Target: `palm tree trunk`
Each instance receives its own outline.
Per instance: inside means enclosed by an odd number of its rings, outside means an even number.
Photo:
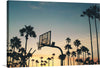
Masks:
[[[68,56],[68,67],[69,65],[69,54]],[[69,49],[68,47],[68,51],[69,53]]]
[[[50,61],[48,59],[48,66],[50,66]]]
[[[69,65],[69,54],[68,56],[68,67]]]
[[[71,58],[70,56],[70,65],[72,65]]]
[[[36,68],[38,66],[36,62]]]
[[[96,18],[95,19],[95,25],[96,33],[97,45],[97,51],[98,61],[98,65],[99,63],[99,50],[98,39],[98,33],[97,29]]]
[[[73,65],[75,65],[74,58],[73,56]]]
[[[79,54],[79,58],[80,60],[80,56]],[[80,66],[80,61],[79,64]]]
[[[73,66],[74,64],[74,56],[73,58]]]
[[[83,62],[84,60],[84,51],[83,53]]]
[[[78,64],[79,66],[79,56],[78,51],[77,53]],[[78,50],[78,46],[77,49]]]
[[[52,66],[54,66],[54,59],[52,59]]]
[[[32,62],[32,68],[33,66],[33,60]]]
[[[86,59],[86,51],[85,53],[85,61]]]
[[[27,33],[25,37],[26,37],[25,49],[27,52],[27,45],[28,35]]]
[[[92,59],[94,62],[93,57],[93,48],[92,39],[92,35],[91,28],[90,17],[88,17],[89,22],[90,34],[91,46],[91,47]]]
[[[30,64],[30,59],[29,57],[28,64],[28,68]]]

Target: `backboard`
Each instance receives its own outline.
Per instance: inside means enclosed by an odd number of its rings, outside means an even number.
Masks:
[[[43,34],[39,36],[39,40],[38,49],[42,49],[40,48],[44,45],[41,44],[50,45],[51,43],[51,31],[47,31],[49,32],[43,33]]]

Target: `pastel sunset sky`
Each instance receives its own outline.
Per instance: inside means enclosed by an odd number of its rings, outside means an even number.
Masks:
[[[9,1],[7,6],[9,10],[8,11],[8,19],[9,19],[8,23],[9,29],[9,39],[11,39],[13,37],[17,36],[21,39],[22,43],[22,47],[25,47],[25,37],[20,36],[19,30],[25,26],[23,25],[30,25],[34,27],[34,31],[36,32],[37,36],[38,37],[34,38],[29,37],[27,45],[28,45],[27,50],[28,52],[31,47],[32,49],[32,51],[36,49],[36,51],[33,56],[32,58],[39,59],[40,61],[40,57],[43,56],[44,58],[45,59],[52,56],[52,53],[54,53],[56,54],[55,59],[55,65],[58,66],[60,65],[60,60],[58,58],[59,54],[60,56],[60,51],[57,49],[48,47],[44,47],[40,50],[37,49],[37,42],[39,42],[39,35],[40,35],[46,32],[51,30],[51,42],[53,41],[55,42],[55,46],[57,46],[61,47],[65,55],[67,50],[64,49],[64,47],[66,44],[66,38],[69,37],[71,38],[71,43],[70,43],[73,49],[69,51],[71,51],[71,52],[76,50],[76,48],[73,43],[76,39],[79,39],[81,42],[81,46],[83,45],[87,47],[90,51],[89,52],[91,53],[90,37],[89,32],[89,27],[88,18],[86,17],[80,17],[83,11],[90,7],[91,5],[95,5],[94,4],[84,3],[73,3],[49,2],[44,2],[26,1]],[[97,47],[96,42],[95,27],[94,20],[91,20],[92,30],[93,38],[93,42],[94,54],[95,60],[97,57]],[[98,33],[99,41],[99,46],[100,44],[100,21],[97,20]],[[65,61],[65,62],[67,66],[67,57]],[[100,47],[99,48],[100,50]]]

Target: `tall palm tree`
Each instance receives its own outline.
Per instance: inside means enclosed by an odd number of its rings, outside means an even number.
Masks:
[[[78,47],[81,45],[80,39],[79,41],[78,39],[74,41],[74,44],[77,48],[78,51]],[[77,51],[77,58],[79,61],[79,55]],[[79,63],[78,62],[78,64],[79,64]]]
[[[73,65],[75,65],[75,61],[74,57],[76,57],[76,52],[74,50],[72,53],[73,61]]]
[[[48,57],[47,59],[48,61],[48,66],[50,66],[50,62],[51,58]]]
[[[30,60],[32,61],[32,67],[33,65],[34,59]]]
[[[97,50],[98,62],[99,64],[99,49],[98,36],[98,32],[96,19],[98,19],[98,15],[100,15],[100,8],[97,6],[95,5],[90,7],[93,17],[95,20],[95,24],[96,36],[97,46]]]
[[[68,52],[67,50],[66,55],[68,55],[68,66],[69,64],[69,58],[70,54],[69,49],[72,49],[71,45],[69,43],[72,41],[70,40],[72,39],[68,38],[67,37],[66,42],[68,42],[67,46],[66,44],[65,46],[65,50],[68,49]]]
[[[36,35],[36,34],[34,30],[32,29],[35,29],[31,26],[30,25],[28,26],[25,25],[25,28],[20,29],[20,31],[19,31],[22,37],[23,35],[24,37],[24,33],[25,33],[25,37],[26,41],[25,46],[25,50],[27,50],[27,45],[28,37],[31,36],[29,37],[34,37],[35,39]]]
[[[89,21],[89,23],[90,35],[91,47],[92,59],[93,61],[93,47],[92,40],[92,36],[91,25],[90,18],[94,19],[93,18],[93,17],[90,9],[85,9],[87,10],[82,12],[84,13],[80,16],[82,17],[87,16]]]

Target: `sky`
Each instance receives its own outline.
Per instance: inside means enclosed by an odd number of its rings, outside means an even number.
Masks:
[[[79,39],[81,42],[81,46],[83,45],[89,48],[91,54],[90,36],[89,35],[89,27],[88,18],[86,17],[80,17],[83,11],[90,7],[91,5],[95,5],[94,4],[84,3],[71,3],[63,2],[65,3],[55,2],[45,2],[27,1],[9,1],[7,6],[8,8],[8,17],[9,35],[9,39],[16,36],[20,38],[22,42],[22,47],[25,47],[25,37],[20,36],[19,30],[25,26],[26,25],[30,25],[34,27],[34,31],[35,31],[37,36],[38,37],[34,38],[29,37],[27,45],[28,45],[27,50],[28,52],[31,47],[33,52],[36,48],[36,51],[33,56],[32,58],[38,59],[42,56],[43,56],[45,60],[47,57],[51,57],[52,55],[52,53],[54,53],[56,54],[55,59],[55,65],[58,66],[60,65],[60,60],[58,58],[59,54],[60,56],[60,51],[57,49],[56,48],[44,47],[40,50],[37,49],[37,42],[39,42],[39,35],[40,35],[46,32],[51,30],[51,42],[53,41],[55,42],[55,46],[60,46],[63,51],[65,55],[67,50],[64,49],[64,47],[66,44],[66,38],[69,37],[71,38],[71,43],[70,43],[73,49],[69,51],[75,51],[76,49],[76,48],[73,43],[76,39]],[[94,20],[91,20],[92,29],[93,39],[93,44],[94,54],[95,60],[97,57],[97,49],[96,44],[95,27]],[[98,31],[99,43],[100,41],[100,21],[97,20]],[[65,62],[66,64],[67,62],[67,58],[66,58]],[[100,43],[99,44],[100,46]],[[100,50],[100,47],[99,48]]]

